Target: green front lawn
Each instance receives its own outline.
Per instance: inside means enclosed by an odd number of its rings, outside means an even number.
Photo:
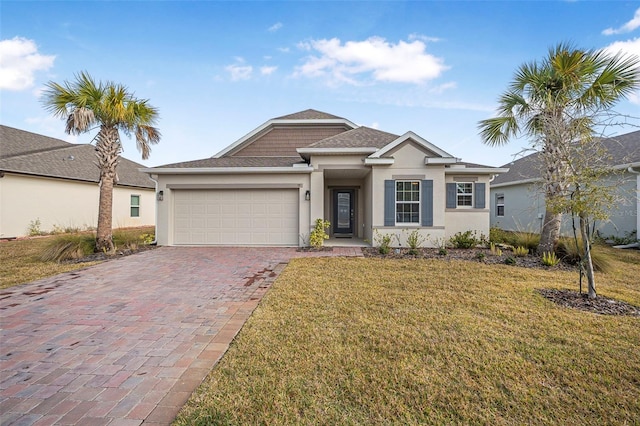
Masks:
[[[637,424],[640,411],[640,317],[603,316],[559,307],[541,296],[534,289],[544,287],[577,289],[577,274],[461,261],[315,258],[292,261],[263,300],[219,364],[191,398],[176,419],[175,425],[245,424],[385,424],[487,424],[496,425],[537,424]],[[619,252],[612,274],[598,274],[599,293],[640,305],[640,252]]]

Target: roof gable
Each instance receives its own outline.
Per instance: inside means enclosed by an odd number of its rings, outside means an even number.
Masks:
[[[407,143],[412,141],[424,150],[433,153],[435,157],[451,158],[455,158],[450,154],[431,143],[413,132],[410,131],[392,141],[370,156],[370,158],[382,158],[382,157],[390,154],[391,152],[402,144]]]
[[[239,139],[235,142],[216,154],[213,158],[218,158],[237,155],[254,143],[260,143],[261,139],[274,130],[285,128],[292,129],[296,128],[300,130],[301,140],[294,139],[290,139],[284,143],[289,149],[285,152],[274,153],[271,149],[271,155],[295,155],[295,149],[301,147],[306,146],[317,141],[344,131],[358,127],[355,124],[343,118],[313,110],[307,110],[278,118],[271,119]],[[335,129],[332,134],[320,134],[319,136],[310,138],[308,131],[305,136],[301,133],[311,128]],[[244,155],[253,156],[258,153],[250,151],[245,151]]]
[[[312,109],[308,109],[306,110],[291,114],[275,118],[273,120],[312,120],[333,119],[337,119],[344,120],[344,118],[323,112]]]

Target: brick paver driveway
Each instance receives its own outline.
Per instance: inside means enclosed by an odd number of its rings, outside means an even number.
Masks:
[[[169,424],[193,391],[220,358],[279,272],[292,257],[311,255],[360,255],[359,249],[335,248],[333,252],[299,253],[292,248],[191,248],[164,247],[111,261],[92,267],[0,291],[0,424],[5,425],[42,425],[61,424],[110,425]]]

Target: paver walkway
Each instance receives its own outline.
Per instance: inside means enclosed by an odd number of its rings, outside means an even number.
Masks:
[[[298,252],[293,248],[212,248],[162,247],[157,249],[0,291],[0,425],[166,425],[171,423],[181,407],[223,354],[285,264],[293,257],[322,256],[362,256],[359,248],[338,248],[325,252]]]

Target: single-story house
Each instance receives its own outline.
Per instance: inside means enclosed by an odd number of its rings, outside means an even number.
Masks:
[[[470,230],[489,235],[489,181],[496,175],[507,170],[463,162],[413,132],[397,135],[355,124],[344,118],[313,110],[307,110],[269,120],[224,149],[214,157],[144,169],[158,184],[158,205],[157,241],[161,245],[265,245],[304,246],[317,218],[330,221],[329,236],[366,240],[373,243],[380,234],[396,234],[404,247],[409,232],[417,230],[431,247],[459,232]]]
[[[95,147],[88,144],[73,144],[57,139],[2,125],[0,125],[0,238],[12,238],[28,235],[30,227],[39,222],[40,231],[49,232],[56,228],[93,228],[97,225],[99,192],[99,171],[96,165]],[[113,214],[113,227],[151,226],[155,225],[155,184],[147,175],[138,170],[145,166],[121,157],[117,168],[118,182],[114,189]]]
[[[504,166],[509,168],[509,172],[498,176],[490,184],[491,202],[491,225],[506,230],[522,230],[540,232],[545,212],[545,199],[539,179],[540,172],[538,154],[534,153]],[[639,195],[640,189],[640,131],[633,132],[601,140],[603,148],[607,151],[608,162],[613,172],[601,182],[615,192],[617,202],[608,209],[609,220],[597,224],[597,229],[601,236],[606,237],[610,236],[625,237],[640,229],[640,218],[638,214],[640,207]],[[570,218],[565,215],[561,232],[566,235],[573,235]]]

